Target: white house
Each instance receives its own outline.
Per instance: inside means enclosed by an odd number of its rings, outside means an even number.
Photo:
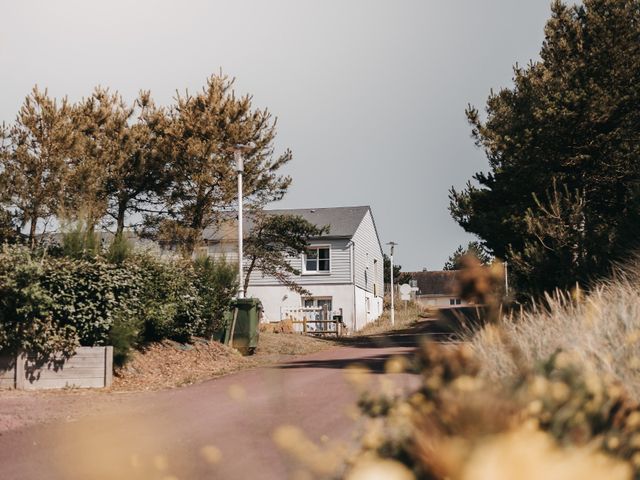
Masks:
[[[328,226],[329,232],[319,237],[310,239],[308,251],[303,255],[290,259],[292,265],[302,273],[294,279],[311,294],[304,297],[290,290],[272,277],[255,270],[251,275],[247,295],[258,298],[263,302],[265,321],[280,321],[289,311],[305,307],[324,307],[335,315],[341,313],[345,325],[352,331],[358,330],[379,317],[383,308],[383,258],[382,249],[371,210],[368,206],[327,208],[272,210],[268,213],[298,215],[319,227]],[[237,260],[237,237],[230,233],[235,229],[227,229],[227,234],[218,233],[205,236],[209,255],[225,255],[229,261]]]

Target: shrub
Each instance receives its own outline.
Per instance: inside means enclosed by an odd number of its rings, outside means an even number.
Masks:
[[[125,362],[131,350],[141,342],[169,339],[184,342],[195,336],[210,336],[218,326],[236,288],[234,269],[224,262],[214,262],[208,259],[194,262],[184,260],[166,261],[147,255],[130,255],[126,247],[113,247],[110,263],[106,258],[88,256],[83,248],[70,250],[80,254],[72,257],[38,254],[19,246],[4,246],[0,252],[0,350],[8,352],[28,350],[45,357],[55,352],[71,354],[78,345],[88,346],[113,345],[116,362]]]
[[[71,353],[80,340],[73,325],[66,324],[54,316],[55,300],[41,282],[44,270],[42,263],[33,258],[29,250],[24,247],[14,246],[10,247],[5,245],[0,249],[0,351],[14,353],[20,350],[28,350],[44,357],[55,350],[67,354]]]
[[[57,351],[69,354],[79,345],[87,346],[106,345],[115,318],[136,320],[140,309],[140,272],[134,265],[118,266],[99,260],[91,261],[66,258],[40,257],[23,247],[4,247],[0,256],[0,350],[13,352],[26,350],[45,356]]]
[[[140,273],[134,265],[118,266],[100,260],[90,261],[65,258],[49,258],[43,265],[40,283],[52,298],[52,315],[60,323],[74,326],[80,345],[87,346],[105,345],[115,318],[136,318],[140,309]]]
[[[355,452],[313,451],[320,448],[311,444],[301,454],[297,449],[301,442],[311,442],[296,432],[295,442],[285,440],[283,431],[277,432],[278,443],[297,458],[317,478],[370,478],[358,476],[365,465],[369,465],[372,473],[380,474],[382,465],[395,466],[399,478],[436,480],[517,479],[594,480],[602,478],[624,480],[640,477],[640,406],[630,400],[619,383],[612,379],[595,375],[569,355],[560,352],[527,373],[522,372],[516,383],[500,384],[479,375],[482,367],[469,345],[446,345],[427,343],[419,350],[414,364],[421,376],[418,387],[409,390],[401,389],[387,378],[382,379],[376,393],[371,393],[370,377],[361,369],[350,369],[348,377],[363,390],[359,405],[364,417],[361,421],[360,448]],[[400,373],[407,364],[399,358],[391,358],[386,365],[387,373]]]
[[[453,344],[424,343],[410,365],[404,358],[390,358],[385,365],[387,373],[399,373],[407,369],[420,374],[417,387],[401,389],[387,377],[380,380],[380,388],[372,390],[369,376],[360,369],[350,369],[349,376],[361,388],[360,409],[363,417],[359,451],[345,455],[340,466],[321,478],[355,478],[364,463],[371,462],[377,465],[391,462],[412,478],[443,480],[530,478],[569,479],[640,479],[640,408],[637,379],[640,368],[640,299],[637,289],[640,275],[633,273],[619,274],[611,281],[598,285],[586,297],[579,291],[547,298],[546,304],[506,319],[491,318],[491,322],[464,342]]]
[[[135,261],[142,271],[142,315],[143,331],[142,336],[144,341],[155,341],[167,338],[179,341],[187,341],[191,336],[202,335],[206,328],[202,313],[202,303],[195,282],[195,275],[192,263],[184,260],[166,261],[160,261],[150,256],[138,256]]]
[[[62,234],[61,251],[64,256],[75,259],[94,259],[100,254],[101,248],[100,238],[85,220],[78,220],[71,223],[66,223]]]
[[[121,366],[125,364],[130,359],[132,349],[137,346],[140,340],[141,326],[141,321],[138,317],[132,318],[127,318],[120,315],[114,319],[108,335],[108,344],[113,346],[114,365]]]
[[[195,275],[198,291],[202,304],[202,314],[205,322],[204,331],[200,332],[203,336],[211,337],[216,332],[220,331],[224,325],[224,312],[228,310],[233,296],[238,289],[237,274],[235,266],[228,263],[224,259],[215,261],[209,257],[198,257],[194,263]]]
[[[133,255],[133,247],[131,243],[121,232],[114,237],[105,254],[106,261],[116,264],[120,264]]]

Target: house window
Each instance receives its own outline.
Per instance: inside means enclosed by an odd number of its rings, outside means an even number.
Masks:
[[[304,260],[305,269],[305,273],[330,273],[330,247],[312,247],[307,250]]]
[[[457,298],[456,299],[452,298],[450,300],[450,305],[461,305],[461,299]]]

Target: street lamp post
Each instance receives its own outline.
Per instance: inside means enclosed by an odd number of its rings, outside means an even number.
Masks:
[[[391,304],[391,310],[390,315],[391,321],[391,325],[395,327],[395,320],[394,297],[394,261],[393,263],[394,247],[398,244],[394,242],[388,242],[387,245],[390,245],[390,282]]]
[[[255,143],[250,143],[245,145],[239,144],[230,149],[233,151],[238,181],[238,277],[239,281],[238,298],[245,298],[244,284],[243,257],[243,184],[244,162],[243,153],[255,148]]]

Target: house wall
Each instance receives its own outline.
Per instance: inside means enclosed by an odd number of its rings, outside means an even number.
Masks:
[[[281,320],[281,307],[298,307],[302,306],[302,299],[301,295],[288,289],[287,287],[280,285],[250,285],[247,292],[248,297],[259,298],[262,302],[264,310],[264,321],[277,321]],[[332,308],[336,311],[342,308],[343,312],[343,319],[350,328],[354,321],[354,290],[353,285],[315,285],[306,287],[311,293],[313,297],[332,297]]]
[[[369,210],[363,218],[352,239],[342,238],[336,239],[326,238],[316,239],[309,242],[310,246],[329,246],[331,250],[330,272],[326,274],[302,274],[294,278],[296,282],[311,292],[312,297],[332,297],[332,304],[334,311],[342,308],[344,322],[351,331],[360,329],[380,316],[382,312],[383,281],[383,255],[371,213]],[[301,296],[282,285],[273,277],[254,270],[251,275],[247,295],[260,298],[264,307],[264,317],[266,321],[280,321],[282,307],[301,307],[303,302]],[[232,240],[209,245],[208,254],[218,258],[224,256],[229,262],[237,262],[237,243]],[[303,273],[303,255],[289,258],[290,265]]]
[[[368,211],[362,220],[352,239],[355,259],[354,277],[356,286],[368,292],[373,293],[377,296],[383,297],[383,258],[381,249],[371,211]]]
[[[356,331],[360,330],[369,323],[377,319],[382,314],[383,308],[383,301],[382,297],[376,296],[371,292],[368,292],[361,288],[356,286],[354,290],[356,300],[355,305],[356,310],[354,323],[348,324],[351,330]]]
[[[416,301],[420,304],[424,306],[443,307],[447,307],[451,306],[450,301],[451,300],[459,299],[460,297],[453,296],[433,295],[416,295]],[[460,305],[467,305],[469,304],[462,299]]]
[[[302,274],[295,277],[297,283],[304,286],[340,284],[351,283],[351,253],[348,239],[320,239],[310,241],[309,246],[329,246],[331,250],[330,255],[330,272],[318,274]],[[218,258],[224,257],[229,262],[237,262],[237,244],[225,242],[208,246],[208,255]],[[276,279],[255,269],[251,275],[249,286],[268,286],[281,284]],[[303,271],[303,257],[300,255],[289,259],[289,263],[296,269],[301,272]],[[245,258],[245,268],[250,260]]]

